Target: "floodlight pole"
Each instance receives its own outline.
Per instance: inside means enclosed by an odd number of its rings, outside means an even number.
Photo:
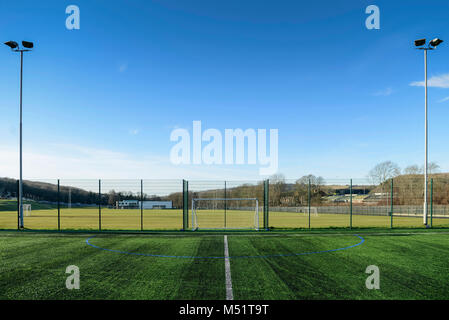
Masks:
[[[23,50],[18,50],[20,53],[20,104],[19,136],[19,197],[18,202],[19,200],[19,206],[20,228],[24,228],[23,207],[23,164],[23,156],[22,147],[23,143],[22,142],[23,138],[22,129],[22,105],[23,97],[22,99],[23,85],[23,52],[28,50]]]
[[[20,107],[19,134],[19,188],[19,206],[20,228],[24,228],[23,217],[23,191],[22,168],[22,95],[23,73],[23,51],[20,51],[20,59],[21,63],[20,68]]]
[[[22,41],[23,46],[28,49],[21,49],[17,43],[13,41],[9,41],[4,44],[8,46],[15,52],[20,52],[20,101],[19,132],[19,186],[18,195],[19,221],[19,228],[24,228],[23,213],[23,174],[22,165],[23,161],[22,150],[22,108],[23,76],[23,53],[32,50],[28,50],[34,47],[32,42]]]
[[[424,55],[425,77],[425,155],[424,174],[425,178],[424,185],[424,194],[423,215],[423,223],[427,226],[428,207],[427,203],[428,185],[428,96],[427,73],[427,53],[428,49],[426,47],[424,50]]]
[[[423,216],[423,222],[427,228],[428,218],[428,207],[427,203],[428,193],[428,98],[427,63],[427,50],[433,50],[444,41],[436,37],[435,39],[431,40],[427,46],[426,43],[426,39],[421,39],[415,40],[415,45],[417,49],[424,50],[424,57],[425,77],[425,81],[424,85],[425,89],[425,153],[424,176],[424,193]]]

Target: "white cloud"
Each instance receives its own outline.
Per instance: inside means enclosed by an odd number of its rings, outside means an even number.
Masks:
[[[449,73],[441,75],[437,76],[434,76],[429,79],[428,80],[428,86],[430,87],[445,88],[449,88]],[[410,86],[424,86],[424,81],[418,81],[410,83]]]
[[[373,94],[375,96],[388,96],[392,94],[393,93],[393,89],[390,87],[387,88],[383,90],[381,90]]]

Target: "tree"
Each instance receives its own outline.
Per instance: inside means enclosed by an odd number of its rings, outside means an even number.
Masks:
[[[428,173],[431,174],[437,173],[440,172],[440,166],[435,162],[430,162],[428,165]]]
[[[310,174],[300,178],[296,182],[294,196],[295,200],[298,204],[303,205],[307,204],[308,198],[308,185],[310,180],[311,190],[311,197],[314,202],[320,202],[321,198],[321,188],[325,182],[323,178],[319,176],[319,177]]]
[[[399,166],[395,163],[390,161],[386,161],[376,165],[373,169],[370,170],[368,176],[373,183],[374,184],[380,184],[384,182],[389,179],[393,178],[399,175],[400,174],[400,170]]]
[[[269,179],[271,184],[285,183],[285,176],[282,174],[275,174],[269,177]]]
[[[424,166],[419,167],[418,165],[413,165],[406,167],[404,170],[404,174],[423,174],[424,172]],[[430,162],[428,165],[428,174],[432,174],[440,172],[440,166],[435,162]]]
[[[286,187],[285,180],[285,176],[282,174],[276,174],[271,176],[269,180],[270,186],[270,201],[272,205],[280,205],[282,195],[285,191]]]
[[[422,169],[417,165],[410,165],[404,169],[404,174],[408,174],[411,175],[415,174],[420,174],[422,173]]]
[[[299,184],[308,184],[310,180],[311,185],[315,186],[320,187],[323,185],[324,185],[324,179],[320,176],[314,176],[313,174],[309,174],[309,175],[304,176],[297,180],[296,183]]]
[[[119,195],[113,190],[111,190],[108,195],[108,205],[110,206],[114,206],[116,205],[116,201],[119,201]]]

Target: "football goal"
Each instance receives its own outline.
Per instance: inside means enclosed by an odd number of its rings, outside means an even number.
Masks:
[[[31,204],[23,204],[23,215],[27,217],[30,217],[31,215]]]
[[[309,207],[296,207],[296,212],[304,214],[304,215],[308,215],[309,213]],[[313,216],[318,216],[318,212],[316,207],[310,207],[310,215]]]
[[[259,213],[258,198],[197,198],[192,200],[191,222],[192,230],[205,229],[252,229],[259,230]]]

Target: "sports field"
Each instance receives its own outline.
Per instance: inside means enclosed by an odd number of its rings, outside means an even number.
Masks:
[[[88,207],[84,208],[61,208],[60,213],[60,230],[98,230],[101,226],[101,230],[182,230],[182,209],[161,209],[143,210],[143,214],[137,209],[115,209],[101,208],[101,218],[97,207]],[[226,226],[230,228],[244,227],[250,229],[255,225],[254,220],[255,215],[253,211],[227,210],[225,215],[223,210],[198,212],[198,221],[199,227],[204,229],[213,228],[223,228],[226,220]],[[280,212],[270,211],[269,218],[269,227],[277,229],[309,229],[309,218],[307,214],[288,212]],[[58,230],[58,209],[49,209],[33,210],[30,216],[24,216],[24,228],[36,230]],[[349,228],[351,221],[350,214],[340,214],[318,213],[318,215],[310,215],[310,228]],[[389,228],[391,223],[390,216],[352,215],[352,228]],[[408,217],[393,214],[393,227],[406,228],[422,228],[422,217]],[[0,211],[0,229],[17,229],[17,211]],[[449,227],[449,218],[433,218],[433,227]],[[263,215],[259,212],[259,226],[263,226]],[[191,212],[189,212],[189,220],[191,217]]]
[[[403,231],[386,230],[368,231],[354,235],[351,231],[324,232],[245,232],[207,233],[203,232],[135,234],[69,233],[16,231],[0,232],[0,299],[225,299],[231,288],[234,299],[449,299],[449,277],[446,269],[449,264],[449,234],[441,230],[420,230]],[[65,285],[68,276],[65,272],[68,265],[76,265],[80,271],[80,290],[68,290]],[[365,284],[368,275],[365,271],[369,265],[378,266],[380,274],[380,289],[367,290]],[[228,247],[230,287],[226,285],[225,258],[225,234]]]

